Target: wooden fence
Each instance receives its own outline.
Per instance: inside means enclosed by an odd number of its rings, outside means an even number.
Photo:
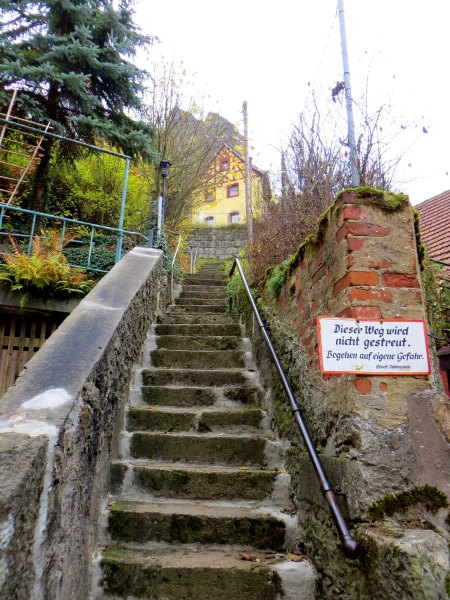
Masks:
[[[8,388],[13,385],[25,365],[68,315],[59,313],[37,313],[31,312],[23,313],[5,312],[3,308],[0,317],[0,396],[4,395]]]

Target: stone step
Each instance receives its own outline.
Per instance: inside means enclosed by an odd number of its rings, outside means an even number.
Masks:
[[[222,336],[229,337],[238,337],[240,341],[241,331],[239,325],[230,321],[229,323],[214,323],[208,324],[202,323],[180,324],[158,324],[155,328],[155,332],[157,336],[186,336],[194,338],[200,338],[201,336],[214,337]]]
[[[286,527],[285,522],[267,513],[240,506],[207,504],[200,501],[193,503],[188,501],[179,503],[163,502],[141,502],[129,500],[122,500],[111,503],[108,526],[111,537],[114,541],[139,543],[154,542],[164,542],[172,544],[221,544],[277,551],[284,549]]]
[[[176,306],[207,305],[218,305],[222,304],[225,306],[224,300],[222,303],[219,298],[201,297],[199,293],[196,297],[190,297],[180,296],[176,301]]]
[[[199,304],[179,305],[177,304],[170,309],[170,314],[184,314],[188,313],[192,314],[203,313],[227,313],[227,308],[224,303],[209,303],[207,304]]]
[[[207,369],[203,370],[197,369],[182,369],[155,368],[151,369],[145,369],[142,371],[143,383],[145,386],[152,385],[160,386],[165,385],[198,386],[202,387],[229,386],[245,385],[246,383],[250,383],[249,372],[243,369]]]
[[[226,297],[226,291],[225,287],[221,286],[211,286],[187,285],[183,285],[180,297],[197,297],[200,295],[203,297],[221,298],[221,299]]]
[[[199,434],[173,433],[133,432],[130,438],[130,454],[132,458],[144,458],[153,460],[180,461],[210,464],[214,463],[244,466],[249,465],[267,466],[266,451],[266,441],[264,437],[246,434],[237,434],[229,435],[213,433]]]
[[[262,390],[257,386],[248,385],[225,387],[204,387],[147,385],[142,387],[142,397],[145,403],[155,406],[177,406],[181,407],[196,406],[210,406],[216,403],[220,398],[242,404],[247,405],[259,405],[262,399]]]
[[[241,338],[237,336],[211,335],[207,335],[202,331],[197,331],[197,335],[193,334],[189,335],[164,335],[156,337],[157,349],[196,350],[235,350],[241,343]],[[200,328],[205,329],[201,325]]]
[[[189,286],[219,286],[224,287],[227,283],[228,279],[222,278],[217,279],[204,276],[200,278],[195,275],[189,275],[185,280],[185,284]]]
[[[157,431],[161,432],[174,431],[195,431],[202,433],[225,429],[230,432],[245,432],[256,431],[260,429],[263,416],[262,410],[256,408],[210,410],[180,409],[176,410],[165,408],[161,408],[150,410],[146,408],[129,408],[127,415],[127,431]]]
[[[221,273],[206,273],[201,271],[195,274],[190,274],[186,277],[184,281],[188,283],[192,281],[200,281],[204,280],[213,281],[224,281],[226,282],[228,278],[225,274]]]
[[[156,367],[167,368],[200,369],[227,368],[243,368],[245,364],[243,352],[239,350],[196,350],[156,349],[151,352],[151,359],[152,365]]]
[[[133,487],[154,497],[161,497],[175,499],[222,500],[263,500],[271,495],[277,474],[276,470],[269,470],[229,467],[225,466],[217,467],[210,465],[196,465],[176,466],[170,463],[158,463],[149,465],[133,464],[121,461],[117,461],[112,464],[111,471],[111,492],[116,493],[121,491],[126,472],[131,469],[131,482]]]
[[[115,597],[175,600],[275,600],[280,597],[282,590],[281,580],[273,565],[274,559],[264,560],[264,554],[260,553],[259,563],[241,560],[237,551],[221,551],[214,549],[178,549],[166,548],[136,549],[113,547],[104,549],[101,565],[103,576],[103,585],[106,593]],[[304,600],[314,599],[313,595],[303,595],[297,584],[298,596],[289,596]]]
[[[196,324],[208,325],[212,324],[231,325],[236,325],[236,323],[228,314],[222,313],[204,313],[190,314],[181,312],[175,313],[172,312],[158,317],[158,323],[163,324],[179,324],[183,325]]]

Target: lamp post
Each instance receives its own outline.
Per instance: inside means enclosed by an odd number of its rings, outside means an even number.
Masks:
[[[164,223],[165,204],[166,192],[166,179],[169,173],[170,168],[172,164],[167,160],[161,160],[159,165],[160,175],[162,179],[162,194],[160,200],[160,206],[158,224],[158,234],[161,235],[163,231]]]

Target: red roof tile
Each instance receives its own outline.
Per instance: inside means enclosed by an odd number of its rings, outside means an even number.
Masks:
[[[433,197],[415,206],[419,212],[422,240],[427,249],[428,256],[436,260],[440,260],[450,264],[450,190]]]

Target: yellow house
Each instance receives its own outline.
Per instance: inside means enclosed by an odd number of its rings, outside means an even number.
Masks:
[[[210,165],[205,185],[195,192],[192,213],[192,224],[206,224],[212,226],[221,226],[234,223],[245,223],[246,219],[245,190],[245,161],[240,153],[224,142]],[[263,172],[252,165],[252,216],[256,217],[261,214],[263,203]]]

